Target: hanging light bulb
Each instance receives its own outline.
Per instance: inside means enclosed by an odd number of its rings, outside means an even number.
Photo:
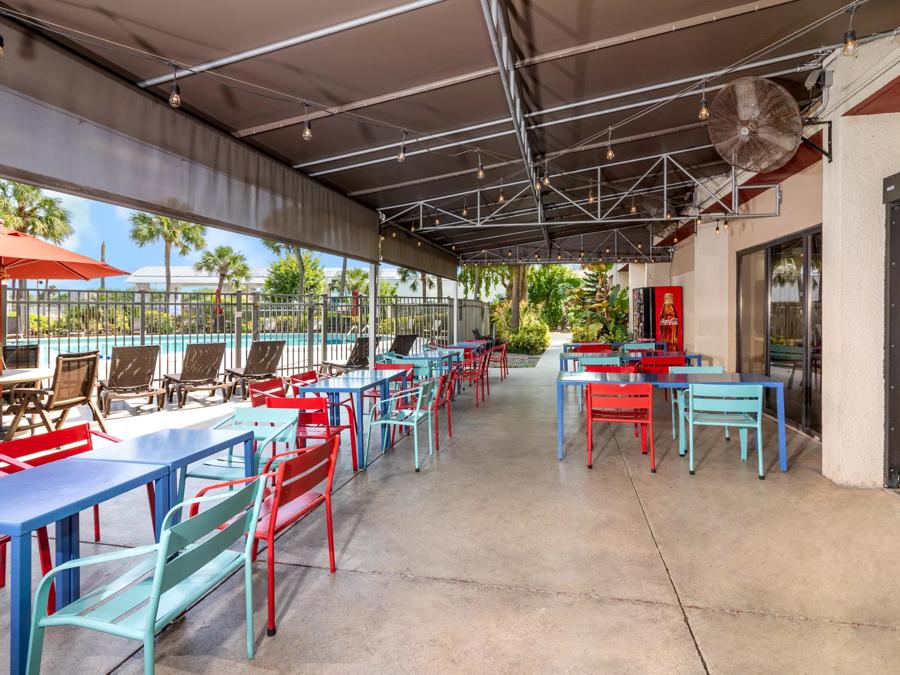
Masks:
[[[303,132],[302,133],[302,138],[304,141],[308,141],[312,139],[312,135],[311,124],[309,117],[309,109],[308,104],[304,102],[305,119]]]
[[[422,244],[421,240],[417,240],[417,246],[421,247],[422,245]]]
[[[542,182],[545,187],[550,185],[549,165],[545,162],[544,171]]]
[[[698,111],[698,117],[699,121],[703,122],[708,121],[710,115],[706,97],[706,93],[705,89],[706,85],[705,79],[702,84],[702,90],[699,110]]]
[[[506,201],[505,199],[503,187],[503,180],[501,177],[498,199],[498,203],[503,203]]]
[[[0,59],[2,59],[5,55],[5,42],[3,37],[1,33],[0,36]]]
[[[167,101],[172,108],[179,108],[182,103],[180,92],[180,88],[177,82],[177,67],[172,63],[173,74],[172,87],[171,85],[170,94]]]
[[[611,143],[612,129],[611,127],[608,134],[608,141],[606,153],[606,161],[612,161],[615,157],[615,153],[613,149]]]
[[[438,212],[436,211],[435,210],[434,224],[436,225],[440,225],[441,221],[440,220],[440,216]]]
[[[512,257],[512,251],[510,248],[507,252],[507,257]]]
[[[392,235],[391,235],[393,239],[396,239],[397,237],[397,232],[395,228],[393,231],[392,229]]]
[[[539,258],[538,251],[535,251],[534,254],[534,258],[537,259]]]
[[[558,253],[556,257],[556,258],[558,261],[561,260],[562,255]]]
[[[589,190],[588,203],[589,205],[593,205],[595,202],[593,190],[593,181],[591,181]]]
[[[584,250],[581,250],[579,254],[579,258],[582,259],[583,259],[585,254]]]
[[[629,213],[632,214],[636,214],[638,210],[633,198],[632,198],[630,207],[629,208]]]
[[[456,250],[456,246],[454,243],[451,247],[451,248],[454,252]]]
[[[385,240],[385,236],[386,235],[382,234],[380,236],[380,241],[384,242],[383,241]]]
[[[401,145],[400,150],[397,156],[397,161],[400,163],[404,162],[406,158],[405,147],[406,132],[404,128],[401,133]]]
[[[476,149],[477,157],[477,167],[476,176],[478,180],[482,180],[485,178],[485,174],[480,153],[480,150]]]
[[[540,192],[542,188],[543,184],[543,182],[541,178],[539,171],[536,175],[535,182],[535,191]]]
[[[464,206],[461,214],[463,217],[467,217],[468,215],[467,202],[467,198],[465,198],[464,202]]]
[[[607,247],[606,246],[605,253],[610,253],[610,249],[611,248]]]
[[[856,32],[853,28],[853,21],[857,5],[854,3],[850,10],[850,18],[847,31],[844,33],[842,51],[843,55],[847,57],[855,57],[856,55],[858,44]]]
[[[673,241],[676,245],[678,243],[678,239],[676,235],[673,239]]]
[[[727,219],[725,219],[723,224],[723,228],[727,231],[727,230],[729,226]]]
[[[642,249],[642,242],[639,242],[638,244],[638,248],[641,249]]]

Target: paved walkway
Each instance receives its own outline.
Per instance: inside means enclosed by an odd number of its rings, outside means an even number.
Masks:
[[[657,440],[659,471],[653,476],[630,429],[598,428],[600,450],[592,471],[586,468],[584,429],[572,397],[567,408],[567,457],[556,461],[554,386],[558,351],[551,348],[535,369],[516,369],[477,412],[467,392],[454,409],[454,438],[443,437],[440,452],[414,474],[410,444],[406,441],[354,478],[343,465],[335,505],[338,573],[328,574],[323,514],[316,512],[278,541],[278,635],[265,638],[265,566],[256,569],[256,660],[244,660],[241,579],[231,578],[158,639],[157,672],[529,673],[534,672],[895,672],[900,661],[900,575],[896,574],[899,498],[887,491],[838,488],[819,475],[820,445],[801,435],[789,432],[790,473],[777,472],[774,423],[766,427],[768,480],[757,481],[754,462],[740,463],[738,442],[727,443],[715,430],[698,434],[703,446],[696,475],[691,477],[671,440],[668,403],[659,398]],[[46,672],[141,672],[141,655],[130,642],[77,631],[49,631],[45,656]],[[145,503],[137,492],[103,508],[103,546],[84,545],[85,554],[114,545],[136,545],[149,540]],[[8,593],[0,591],[0,634],[5,634]]]

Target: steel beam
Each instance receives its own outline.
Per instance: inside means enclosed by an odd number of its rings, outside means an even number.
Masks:
[[[416,0],[404,4],[302,34],[193,66],[179,69],[175,74],[180,79],[278,51],[383,20],[388,18],[443,2],[445,0]],[[144,88],[168,82],[172,79],[172,72],[138,82],[137,86]]]

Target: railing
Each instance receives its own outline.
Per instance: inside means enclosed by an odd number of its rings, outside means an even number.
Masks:
[[[342,361],[348,358],[357,338],[368,336],[369,307],[367,295],[336,297],[279,295],[263,293],[223,293],[217,302],[214,293],[169,293],[145,291],[57,290],[6,290],[6,340],[8,344],[39,343],[41,365],[52,366],[57,354],[99,350],[101,357],[100,377],[105,378],[113,346],[160,344],[157,378],[180,370],[185,346],[193,342],[226,342],[223,369],[243,365],[252,340],[283,339],[287,343],[278,370],[284,374],[315,368],[324,361]],[[452,300],[414,297],[381,297],[376,304],[376,352],[386,351],[397,334],[414,333],[420,337],[416,349],[431,341],[444,345],[453,340]],[[471,327],[484,327],[485,305],[474,301],[460,301],[460,339],[471,336]]]

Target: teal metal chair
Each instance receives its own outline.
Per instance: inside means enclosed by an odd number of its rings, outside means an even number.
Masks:
[[[423,420],[427,421],[428,433],[429,455],[433,455],[433,432],[432,412],[435,397],[438,391],[438,383],[434,380],[425,380],[416,387],[398,392],[371,410],[367,440],[365,449],[363,466],[367,467],[369,450],[373,430],[377,427],[389,427],[392,432],[399,428],[411,429],[413,436],[415,471],[420,472],[418,441],[418,426]]]
[[[756,438],[758,461],[758,475],[761,480],[765,478],[762,438],[762,422],[763,388],[759,385],[738,385],[690,384],[688,390],[689,460],[689,474],[694,475],[694,426],[708,426],[735,427],[739,429],[741,448],[741,460],[745,462],[747,458],[748,430],[753,428]]]
[[[683,440],[683,423],[686,412],[686,405],[687,389],[679,389],[671,399],[672,415],[672,431],[673,439],[677,438],[676,429],[676,417],[681,427],[681,437]],[[720,374],[724,373],[724,367],[720,366],[669,366],[669,374]],[[685,444],[682,440],[679,444],[679,453],[682,457],[685,453]],[[726,439],[730,438],[727,426],[725,430]]]
[[[70,561],[54,568],[41,581],[38,587],[31,630],[27,669],[28,675],[37,675],[40,670],[45,629],[60,626],[75,626],[143,642],[144,649],[144,673],[154,673],[154,638],[208,592],[240,568],[244,568],[244,584],[247,658],[254,657],[253,627],[252,560],[253,541],[266,482],[258,479],[245,487],[211,497],[194,498],[174,506],[164,518],[159,543]],[[128,571],[48,616],[46,610],[47,600],[55,577],[62,572],[98,564],[113,563],[136,557],[145,557]],[[184,506],[203,501],[217,502],[198,516],[174,524]],[[239,551],[229,548],[248,532],[252,533]]]
[[[586,356],[577,359],[576,363],[578,372],[582,372],[585,366],[618,366],[622,365],[620,356]],[[579,397],[579,411],[583,411],[584,401],[583,397]]]
[[[188,477],[205,479],[220,482],[231,481],[258,474],[262,455],[266,447],[271,445],[274,451],[275,443],[287,443],[290,450],[296,447],[299,416],[296,409],[257,407],[253,408],[237,408],[232,415],[213,426],[214,429],[244,430],[253,432],[255,445],[254,458],[254,466],[247,470],[242,452],[236,454],[233,447],[225,454],[196,463],[181,471],[178,488],[178,500],[184,499],[186,481]]]
[[[622,346],[622,350],[627,351],[652,351],[656,349],[655,343],[649,342],[635,342],[633,343],[627,343]]]
[[[410,357],[398,356],[389,357],[386,363],[399,364],[412,364],[414,367],[414,379],[418,381],[430,379],[433,375],[434,362],[429,359],[419,359]]]

